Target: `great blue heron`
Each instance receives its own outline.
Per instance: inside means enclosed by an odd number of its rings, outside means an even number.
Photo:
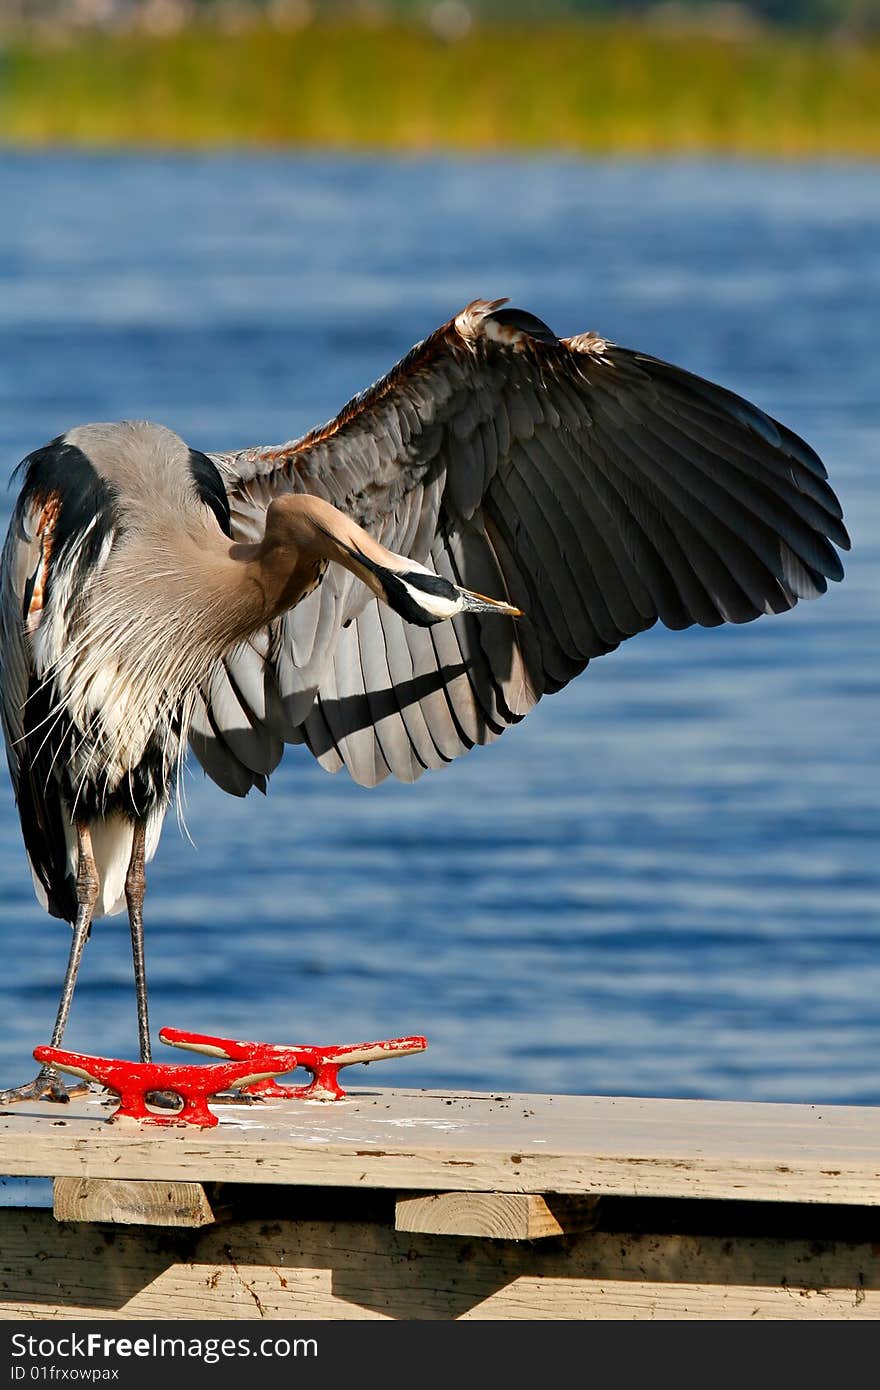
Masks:
[[[821,594],[843,571],[836,549],[850,544],[822,462],[806,443],[744,399],[673,366],[588,333],[561,341],[539,318],[497,302],[475,301],[410,352],[385,378],[350,402],[335,420],[291,444],[206,456],[161,426],[130,422],[77,427],[28,457],[2,560],[0,697],[10,767],[37,894],[50,913],[73,923],[73,941],[51,1043],[60,1044],[91,920],[129,906],[141,1058],[151,1056],[143,948],[144,863],[153,855],[187,740],[211,778],[233,795],[264,787],[287,743],[304,743],[323,766],[371,787],[390,774],[407,782],[498,736],[597,657],[660,620],[670,628],[748,621]],[[32,1083],[0,1094],[0,1100],[68,1094],[50,1067]]]

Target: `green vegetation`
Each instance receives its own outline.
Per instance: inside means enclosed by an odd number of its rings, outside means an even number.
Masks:
[[[638,154],[711,152],[788,157],[880,155],[880,41],[855,45],[770,31],[749,39],[724,40],[703,34],[669,34],[634,24],[596,21],[543,26],[477,26],[459,42],[445,43],[422,27],[315,23],[293,32],[258,26],[237,35],[211,28],[188,28],[169,36],[87,33],[59,44],[11,39],[0,65],[0,140],[8,144],[71,143],[181,146],[278,145],[405,150],[540,150]]]

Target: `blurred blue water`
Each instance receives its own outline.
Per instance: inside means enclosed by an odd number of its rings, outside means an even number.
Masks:
[[[808,438],[827,460],[855,539],[845,583],[816,604],[736,630],[646,634],[600,662],[497,744],[410,788],[387,784],[371,794],[321,772],[304,749],[290,749],[265,798],[237,802],[191,771],[186,816],[195,849],[170,820],[148,884],[148,955],[154,1023],[278,1039],[351,1040],[424,1030],[430,1052],[383,1069],[374,1079],[388,1084],[836,1102],[880,1102],[880,955],[877,787],[880,402],[880,180],[872,167],[388,161],[263,156],[182,158],[0,156],[0,457],[5,476],[26,452],[77,422],[134,415],[164,421],[202,449],[284,440],[324,418],[471,297],[507,294],[564,333],[594,328],[739,389]],[[33,1074],[30,1048],[50,1033],[69,937],[35,905],[5,771],[0,811],[0,1082],[10,1084]],[[125,917],[99,923],[87,951],[67,1041],[86,1050],[135,1055],[134,1005]]]

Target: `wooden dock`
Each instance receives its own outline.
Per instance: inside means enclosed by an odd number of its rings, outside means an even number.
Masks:
[[[880,1109],[614,1098],[364,1089],[335,1104],[294,1102],[214,1107],[222,1122],[213,1130],[108,1125],[98,1094],[62,1107],[42,1103],[17,1106],[0,1115],[0,1175],[53,1177],[56,1210],[0,1208],[0,1317],[135,1319],[382,1319],[878,1318],[880,1312]]]

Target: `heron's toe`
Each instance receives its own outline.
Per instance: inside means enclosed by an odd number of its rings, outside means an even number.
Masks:
[[[90,1087],[85,1081],[79,1081],[68,1084],[62,1081],[54,1069],[44,1068],[33,1081],[16,1087],[0,1090],[0,1106],[30,1100],[47,1100],[54,1103],[68,1103],[72,1097],[88,1094]]]

